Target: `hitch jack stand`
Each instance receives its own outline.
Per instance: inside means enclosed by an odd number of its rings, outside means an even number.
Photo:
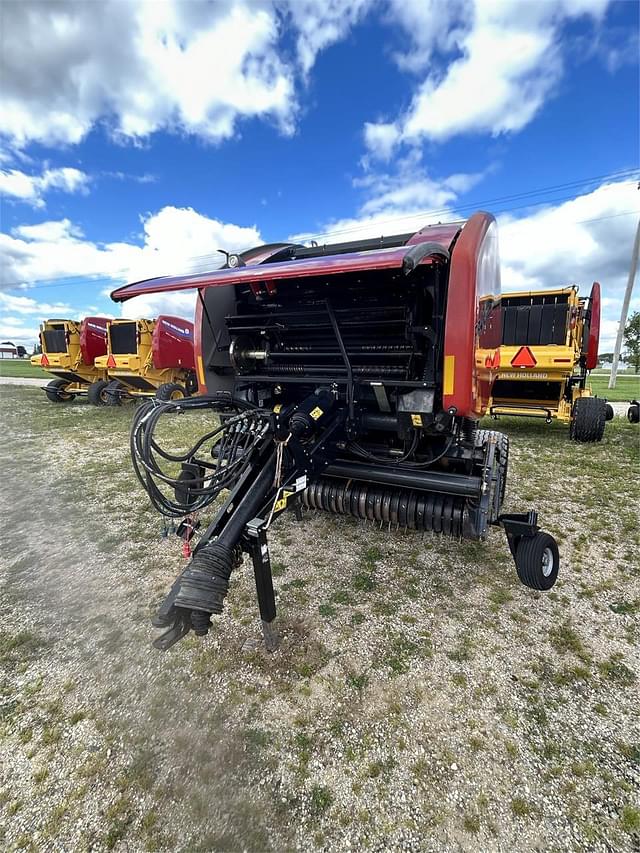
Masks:
[[[278,648],[280,640],[274,625],[276,610],[269,551],[267,540],[266,523],[264,519],[257,517],[247,523],[245,530],[246,534],[247,549],[252,559],[264,641],[267,651],[272,652]]]

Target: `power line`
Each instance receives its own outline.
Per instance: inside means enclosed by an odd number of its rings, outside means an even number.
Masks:
[[[553,185],[548,187],[482,201],[471,202],[455,207],[455,212],[481,208],[486,205],[493,205],[502,202],[555,192],[573,187],[582,186],[603,180],[628,177],[637,174],[638,169],[629,169],[562,184]],[[55,277],[50,279],[33,279],[37,284],[24,289],[29,291],[59,288],[59,287],[111,285],[119,279],[126,280],[128,268],[122,268],[109,275],[101,274],[96,276],[89,273],[84,275]],[[451,207],[400,215],[369,224],[384,226],[390,223],[418,218],[431,218],[454,213]],[[209,254],[194,256],[185,263],[191,266],[187,274],[196,274],[211,271],[210,261],[219,259],[218,252]],[[493,212],[499,215],[517,210],[575,199],[576,195],[568,195],[501,209]],[[306,241],[321,236],[327,237],[359,231],[368,226],[366,221],[359,225],[315,235],[305,235]],[[573,221],[566,224],[580,224],[600,221],[621,216],[638,214],[638,211],[629,211],[591,219]],[[25,281],[5,282],[6,289],[24,288]],[[626,183],[623,179],[602,188],[612,189]],[[194,261],[200,263],[194,266]]]

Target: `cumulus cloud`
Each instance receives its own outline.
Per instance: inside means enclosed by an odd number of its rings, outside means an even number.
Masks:
[[[602,351],[612,350],[627,279],[634,236],[640,214],[640,195],[635,182],[606,183],[594,191],[555,206],[548,206],[517,218],[507,214],[499,217],[503,290],[523,290],[579,284],[583,293],[588,293],[594,280],[601,283],[603,296]],[[640,310],[640,295],[632,298],[632,310]]]
[[[3,133],[19,146],[34,140],[47,144],[78,143],[98,121],[107,123],[116,135],[135,140],[162,128],[189,132],[214,141],[232,136],[238,118],[257,116],[270,117],[285,129],[290,129],[295,108],[292,71],[278,56],[279,19],[270,3],[239,0],[227,3],[200,3],[189,0],[106,0],[100,3],[78,3],[71,0],[27,0],[5,5],[3,17],[3,48],[0,54],[0,75],[3,103]]]
[[[9,234],[0,234],[0,252],[3,256],[1,288],[11,289],[32,283],[70,277],[107,278],[116,281],[127,281],[190,270],[195,264],[206,267],[219,265],[218,247],[234,252],[260,242],[259,232],[255,226],[243,227],[209,218],[192,209],[168,206],[142,219],[142,245],[125,242],[97,243],[87,240],[79,227],[67,219],[18,226]]]
[[[52,190],[70,193],[80,192],[87,193],[90,179],[87,174],[75,168],[65,167],[47,169],[38,174],[30,174],[16,169],[0,170],[0,194],[10,198],[26,202],[37,208],[45,208],[44,194]]]
[[[368,170],[364,175],[353,180],[353,185],[363,193],[363,200],[355,216],[333,220],[323,225],[320,234],[309,233],[294,235],[295,240],[307,240],[313,237],[330,241],[351,240],[416,231],[431,221],[449,221],[460,217],[454,211],[456,202],[462,194],[478,184],[485,175],[481,173],[459,173],[439,178],[432,177],[422,163],[420,152],[413,150],[405,157],[397,160],[393,168],[386,171]]]
[[[39,324],[47,318],[83,316],[90,312],[86,311],[81,315],[66,302],[39,302],[35,299],[29,297],[13,295],[0,291],[0,340],[9,340],[18,345],[22,345],[30,352],[38,339]]]
[[[313,65],[318,53],[330,45],[342,39],[372,5],[372,0],[292,0],[279,4],[288,14],[294,29],[298,31],[297,42],[298,57],[303,73],[307,74]]]
[[[543,2],[496,2],[492,0],[474,0],[472,10],[457,3],[445,7],[441,35],[428,29],[424,41],[405,61],[414,69],[428,66],[428,73],[418,87],[406,112],[390,121],[368,122],[363,131],[370,153],[387,159],[394,147],[401,142],[417,144],[426,139],[442,141],[457,134],[479,132],[496,135],[520,130],[533,119],[552,92],[563,72],[561,36],[563,23],[585,15],[596,21],[602,19],[610,0],[547,0]],[[410,1],[403,12],[405,27],[427,15],[430,4]],[[447,63],[429,63],[436,48],[447,53]]]

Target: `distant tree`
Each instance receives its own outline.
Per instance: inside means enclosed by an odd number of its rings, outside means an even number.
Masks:
[[[41,354],[42,350],[41,344],[38,341],[34,346],[32,355],[36,355]]]
[[[613,359],[613,353],[607,352],[605,353],[600,353],[599,355],[599,359],[601,363],[605,364],[612,363]]]
[[[636,374],[640,371],[640,311],[634,311],[624,329],[625,360],[633,366]]]

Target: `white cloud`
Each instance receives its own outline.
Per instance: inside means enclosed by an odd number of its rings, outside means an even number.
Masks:
[[[279,19],[270,3],[236,0],[225,3],[200,3],[189,0],[106,0],[100,3],[79,3],[71,1],[6,3],[3,16],[3,48],[0,54],[3,107],[3,133],[19,146],[34,140],[49,144],[78,143],[97,122],[106,122],[116,135],[136,140],[163,128],[197,134],[214,142],[232,135],[238,118],[255,116],[270,117],[286,130],[290,129],[295,108],[292,71],[278,56]]]
[[[327,237],[330,242],[361,239],[417,231],[424,225],[434,221],[447,221],[458,218],[453,209],[460,195],[470,189],[483,179],[483,174],[455,174],[437,179],[430,176],[421,162],[421,155],[413,149],[407,156],[396,161],[394,169],[388,172],[368,171],[361,177],[354,179],[353,186],[364,191],[364,198],[356,216],[334,220],[324,224],[320,234],[309,233],[294,235],[293,239],[304,240]]]
[[[593,191],[555,206],[545,207],[516,218],[508,214],[499,217],[499,225],[503,291],[537,289],[578,283],[583,294],[588,294],[593,281],[600,281],[603,296],[602,351],[610,351],[613,347],[629,266],[634,236],[640,214],[640,194],[634,181],[605,184]],[[632,298],[632,310],[640,309],[640,295]]]
[[[67,316],[72,309],[68,303],[56,302],[52,303],[40,302],[30,297],[18,296],[6,293],[0,291],[0,309],[20,315],[37,315],[41,317]]]
[[[352,27],[368,10],[372,5],[372,0],[291,0],[287,4],[282,4],[289,14],[294,28],[298,31],[297,44],[298,57],[303,73],[307,74],[313,65],[318,53],[330,45],[342,39]]]
[[[3,256],[1,288],[8,289],[58,278],[83,277],[87,279],[106,278],[121,281],[129,281],[160,275],[187,271],[195,266],[216,267],[221,261],[215,249],[222,248],[231,251],[243,249],[260,242],[259,232],[255,226],[243,227],[206,217],[189,208],[166,207],[143,218],[142,246],[120,241],[102,244],[86,240],[80,228],[67,219],[17,227],[9,234],[0,234],[0,252]]]
[[[442,36],[429,30],[421,50],[407,60],[413,69],[426,65],[429,70],[413,97],[408,110],[391,121],[368,122],[364,130],[365,140],[372,154],[386,159],[399,142],[417,144],[426,139],[442,141],[457,134],[480,132],[496,135],[520,130],[534,118],[562,75],[563,66],[561,36],[562,26],[567,20],[586,15],[598,21],[606,10],[609,0],[546,0],[542,2],[512,2],[508,0],[474,0],[472,14],[468,8],[452,4],[445,9]],[[430,4],[423,5],[410,1],[403,14],[405,27],[426,14]],[[433,68],[426,63],[436,46],[447,52],[450,60],[443,72],[437,64]]]
[[[40,175],[26,173],[16,169],[0,170],[0,194],[26,202],[40,209],[45,207],[44,195],[51,190],[56,190],[69,193],[79,192],[87,193],[90,179],[87,174],[75,168],[64,167],[62,168],[47,168]]]

